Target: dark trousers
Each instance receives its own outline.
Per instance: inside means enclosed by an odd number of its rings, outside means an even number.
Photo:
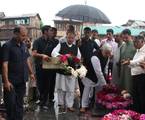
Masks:
[[[4,90],[4,99],[7,115],[7,120],[23,120],[23,98],[25,94],[26,86],[24,82],[23,84],[13,85],[13,89],[10,90],[12,91],[8,91]]]
[[[55,80],[56,74],[55,70],[40,69],[36,69],[37,83],[38,89],[40,93],[40,99],[41,105],[45,105],[47,102],[49,96],[49,101],[52,101],[54,98],[54,94]]]
[[[84,88],[84,86],[80,78],[78,78],[78,80],[80,91],[80,100],[81,98],[80,103],[80,108],[82,105],[81,104],[82,96]]]
[[[39,95],[40,102],[42,100],[43,88],[42,82],[43,84],[42,79],[43,79],[42,76],[43,78],[42,69],[41,67],[37,67],[36,65],[35,69],[36,67],[36,78],[37,86],[40,96]]]
[[[139,74],[141,75],[136,75],[132,77],[133,79],[133,94],[132,92],[133,100],[133,109],[138,112],[141,113],[145,113],[145,91],[144,93],[145,87],[145,74]]]
[[[44,97],[43,100],[44,98],[44,102],[47,102],[48,96],[49,98],[50,103],[54,98],[54,90],[55,86],[56,72],[53,70],[43,70],[43,83],[44,87],[43,91],[44,95],[43,93]]]

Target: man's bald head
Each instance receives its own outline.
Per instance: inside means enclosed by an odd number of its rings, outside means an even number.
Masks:
[[[27,36],[27,29],[23,26],[19,26],[15,27],[13,31],[16,38],[19,42],[20,42],[24,41]]]

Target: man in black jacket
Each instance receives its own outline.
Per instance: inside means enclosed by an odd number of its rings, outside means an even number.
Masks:
[[[38,89],[40,93],[40,107],[43,109],[48,109],[47,103],[48,97],[49,94],[49,102],[52,102],[54,96],[54,92],[55,76],[56,74],[54,70],[43,69],[42,66],[42,64],[43,60],[47,61],[51,55],[52,50],[54,49],[59,42],[59,41],[54,38],[55,34],[55,30],[49,26],[45,25],[46,26],[43,26],[41,30],[42,30],[42,36],[36,40],[34,42],[32,50],[32,55],[34,56],[35,60],[35,65],[37,81]]]

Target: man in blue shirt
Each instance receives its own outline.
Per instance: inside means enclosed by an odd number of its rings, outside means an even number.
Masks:
[[[29,57],[30,56],[27,48],[23,41],[24,41],[27,36],[27,32],[26,28],[22,26],[19,26],[14,28],[14,37],[3,45],[3,56],[2,71],[4,86],[4,99],[5,105],[7,112],[7,120],[23,120],[23,98],[25,93],[26,85],[27,84],[25,84],[28,79],[28,73],[30,73],[30,76],[32,80],[36,80],[35,79],[31,65],[31,63]]]

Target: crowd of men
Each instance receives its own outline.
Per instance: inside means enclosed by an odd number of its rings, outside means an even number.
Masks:
[[[88,27],[84,28],[84,33],[79,40],[76,36],[75,28],[71,24],[66,31],[66,35],[58,40],[57,37],[57,29],[50,26],[46,25],[41,28],[42,34],[38,39],[31,41],[28,36],[26,28],[23,26],[19,26],[15,27],[13,32],[14,34],[13,38],[5,43],[1,48],[0,52],[1,72],[3,84],[3,97],[2,94],[2,82],[0,82],[0,99],[4,101],[7,113],[7,120],[23,120],[23,102],[26,90],[28,85],[26,87],[26,82],[30,80],[29,84],[35,88],[35,92],[29,96],[28,92],[28,98],[34,102],[38,102],[40,109],[48,110],[48,104],[53,104],[54,100],[54,95],[57,95],[57,99],[58,105],[61,111],[66,111],[74,112],[75,110],[73,106],[75,97],[75,90],[79,88],[80,94],[80,112],[85,113],[90,106],[90,103],[93,103],[93,108],[96,109],[97,107],[95,94],[102,89],[104,85],[112,83],[118,86],[121,90],[126,90],[132,95],[133,99],[133,105],[132,109],[136,111],[141,113],[145,113],[145,92],[143,92],[145,85],[145,42],[144,35],[139,35],[135,37],[131,36],[131,31],[128,29],[123,30],[121,33],[114,35],[114,31],[111,29],[106,30],[106,37],[100,38],[97,30],[92,30]],[[76,78],[72,75],[68,75],[55,69],[44,69],[42,66],[44,61],[49,61],[51,57],[56,57],[70,53],[83,61],[83,65],[86,67],[87,71],[86,77],[82,78]],[[107,76],[111,71],[112,77],[112,81],[109,81]],[[39,94],[37,97],[37,88]]]

